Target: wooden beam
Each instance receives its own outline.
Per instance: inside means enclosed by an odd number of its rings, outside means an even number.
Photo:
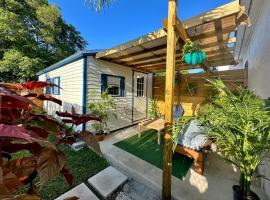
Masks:
[[[222,55],[211,56],[213,57],[208,57],[207,56],[206,61],[212,62],[218,60],[226,60],[230,59],[234,60],[234,58],[232,54],[220,54]]]
[[[166,59],[162,60],[160,60],[147,62],[140,64],[132,64],[131,66],[138,68],[143,68],[143,67],[156,65],[163,64],[163,63],[166,64]],[[180,62],[181,61],[181,57],[179,56],[180,57],[176,59],[176,62]]]
[[[177,19],[177,6],[178,0],[169,0],[168,11],[168,18],[167,41],[167,48],[166,71],[166,75],[165,98],[165,108],[166,106],[165,115],[165,127],[164,144],[163,163],[162,196],[162,200],[171,200],[171,183],[172,161],[172,137],[171,132],[169,128],[173,122],[173,116],[174,94],[175,72],[175,64],[176,44],[177,40],[176,39],[176,32],[174,27],[174,23]]]
[[[140,58],[129,60],[131,61],[126,61],[120,62],[124,65],[129,65],[133,64],[133,65],[139,62],[146,61],[151,59],[155,59],[158,55],[159,58],[162,58],[166,60],[166,53],[161,53],[163,54],[155,54],[155,56],[148,56]],[[176,54],[180,54],[182,51],[183,50],[176,50]]]
[[[233,55],[233,51],[230,51],[225,49],[225,50],[216,51],[212,51],[212,53],[206,52],[207,59],[208,58],[209,58],[219,55]]]
[[[214,36],[222,34],[228,34],[234,31],[235,31],[235,25],[232,25],[224,28],[216,29],[218,30],[209,31],[205,30],[207,31],[199,33],[193,33],[195,34],[190,36],[192,40],[205,39],[212,37],[216,37]]]
[[[229,65],[234,65],[239,64],[233,60],[220,60],[218,61],[213,61],[215,62],[209,61],[211,62],[206,61],[205,64],[208,64],[206,65],[213,67],[211,66],[215,67]]]
[[[134,69],[143,70],[150,72],[156,70],[161,70],[165,71],[166,69],[166,64],[164,63],[163,65],[149,66],[150,67],[138,68],[134,67]],[[188,66],[189,65],[176,64],[175,66],[175,70],[185,70],[194,69],[203,68],[200,65]]]
[[[154,71],[154,73],[161,72],[165,72],[166,70],[166,68],[158,68],[149,70],[150,71],[153,73]],[[176,70],[175,68],[176,71],[187,70],[191,69],[192,68],[190,68],[187,66],[176,66]],[[197,66],[199,67],[193,67],[192,69],[198,69],[202,69],[201,66]]]
[[[185,40],[189,39],[189,37],[186,31],[186,30],[183,25],[181,21],[177,18],[176,21],[173,22],[173,25],[177,32],[177,33],[182,40],[183,41],[187,41]],[[167,31],[168,25],[168,19],[164,19],[163,24],[163,28],[166,32]]]
[[[148,42],[150,42],[156,39],[159,39],[167,36],[167,32],[162,29],[159,30],[140,37],[131,41],[127,42],[112,48],[106,50],[101,52],[97,53],[96,58],[107,57],[105,56],[110,56],[124,50],[135,47],[135,46],[139,46]]]
[[[240,6],[238,1],[234,1],[232,2],[227,4],[212,10],[197,16],[191,18],[182,22],[184,27],[187,29],[188,28],[196,26],[216,20],[224,17],[233,15],[237,14],[240,10]]]
[[[225,45],[232,43],[236,43],[236,39],[234,36],[233,38],[229,38],[229,40],[223,40],[212,42],[205,44],[200,45],[202,49],[204,49],[212,47],[219,46],[219,48],[223,48],[227,46]],[[223,47],[220,47],[221,46]]]
[[[113,58],[107,59],[108,61],[116,59],[118,60],[125,59],[130,57],[134,57],[142,54],[150,53],[154,51],[158,51],[161,50],[166,49],[167,45],[166,44],[162,44],[164,45],[156,46],[151,48],[145,49],[141,49],[140,51],[136,51],[136,52],[123,55]]]

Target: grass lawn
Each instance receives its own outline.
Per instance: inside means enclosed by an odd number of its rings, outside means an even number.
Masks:
[[[139,139],[137,135],[133,136],[116,143],[114,145],[128,152],[149,163],[161,169],[163,169],[163,137],[161,137],[161,142],[160,146],[157,142],[157,132],[154,130],[146,130]],[[192,164],[193,160],[186,156],[176,153],[173,154],[172,163],[172,174],[176,177],[182,180],[185,176],[190,168]]]
[[[73,176],[73,185],[70,187],[67,183],[64,177],[60,176],[53,179],[49,181],[43,186],[39,189],[40,195],[43,200],[52,200],[64,193],[70,189],[85,181],[90,177],[94,175],[100,171],[106,168],[108,165],[107,161],[99,156],[91,150],[85,146],[81,151],[75,152],[69,147],[66,145],[62,144],[59,145],[59,149],[64,152],[68,161],[67,164],[67,168],[72,172]]]

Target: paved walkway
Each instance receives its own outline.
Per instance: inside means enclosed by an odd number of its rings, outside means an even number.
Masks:
[[[172,198],[178,200],[207,200],[211,199],[220,200],[233,200],[232,191],[232,186],[238,183],[239,173],[236,168],[220,159],[216,153],[209,153],[205,161],[205,168],[204,175],[200,175],[195,172],[192,167],[182,181],[174,176],[172,178]],[[103,154],[110,163],[128,176],[134,178],[137,182],[141,183],[155,191],[160,197],[162,188],[162,170],[120,149],[113,145],[115,143],[138,133],[137,132],[136,126],[134,126],[114,133],[106,137],[104,141],[100,143]],[[261,196],[261,200],[267,200],[260,189],[252,187],[254,191]]]
[[[93,200],[106,199],[110,198],[112,194],[118,190],[128,179],[128,177],[123,174],[112,166],[110,166],[88,179],[88,183],[91,187],[90,188],[84,183],[82,183],[55,199],[56,200],[63,200],[67,198],[76,197],[80,199],[81,200]],[[102,197],[100,198],[96,197],[98,196]],[[92,190],[91,192],[91,188],[92,186]]]

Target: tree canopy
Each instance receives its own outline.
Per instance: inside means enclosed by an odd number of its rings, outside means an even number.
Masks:
[[[97,11],[100,11],[102,8],[111,4],[113,0],[85,0],[85,2],[90,4],[90,5],[95,7]]]
[[[65,22],[62,17],[58,7],[54,5],[49,4],[47,0],[0,0],[0,82],[20,82],[35,79],[35,74],[39,71],[80,50],[84,49],[87,43],[76,29],[75,27]]]

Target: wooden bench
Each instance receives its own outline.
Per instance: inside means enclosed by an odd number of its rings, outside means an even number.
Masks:
[[[138,135],[139,139],[141,137],[141,133],[146,130],[151,129],[153,129],[157,131],[157,140],[159,145],[160,143],[160,135],[161,131],[165,128],[165,119],[164,121],[163,117],[159,117],[159,118],[147,120],[139,123],[138,126]]]
[[[203,174],[204,170],[204,154],[208,152],[210,150],[212,142],[211,140],[208,140],[205,144],[201,149],[202,150],[198,151],[179,145],[177,145],[175,151],[176,152],[183,155],[187,156],[194,159],[194,171],[200,174]]]

